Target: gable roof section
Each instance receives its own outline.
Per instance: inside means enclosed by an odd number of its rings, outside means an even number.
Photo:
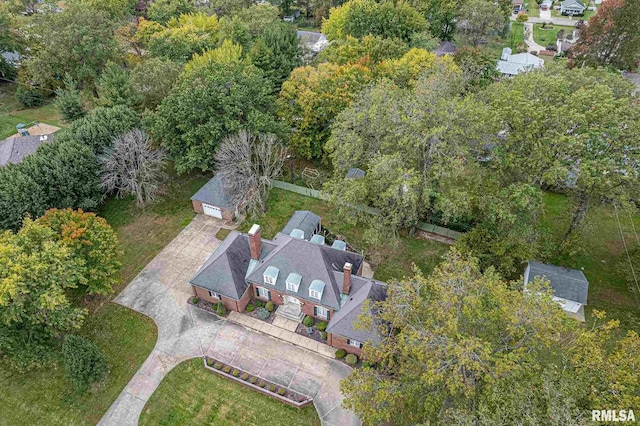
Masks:
[[[271,252],[260,261],[260,265],[247,277],[247,281],[268,288],[273,288],[283,293],[290,294],[303,299],[336,309],[340,308],[342,285],[342,281],[337,282],[334,272],[341,271],[345,263],[351,263],[355,271],[359,270],[364,258],[358,254],[340,250],[324,245],[315,244],[308,241],[294,238],[279,232],[271,242],[277,246]],[[326,284],[320,302],[309,297],[309,287],[313,280],[321,280]],[[302,278],[298,291],[293,292],[286,289],[286,277],[293,272],[300,274]],[[277,267],[280,272],[274,285],[265,284],[263,278],[264,271],[271,266]]]
[[[535,277],[542,277],[549,281],[555,296],[564,299],[577,302],[586,305],[587,301],[589,284],[583,272],[578,270],[566,268],[534,261],[529,261],[528,275],[525,277],[526,283],[533,281]]]
[[[219,207],[228,208],[232,207],[229,199],[224,188],[224,180],[220,174],[217,174],[211,179],[192,196],[191,200],[199,201],[203,203]]]
[[[350,168],[347,173],[346,172],[345,178],[361,178],[365,176],[366,172],[363,170],[359,168]]]
[[[583,3],[579,0],[566,0],[562,2],[561,1],[561,6],[566,8],[567,7],[580,7],[584,9],[586,9],[586,7],[584,3]]]
[[[191,280],[190,283],[196,286],[217,292],[222,295],[239,300],[248,286],[245,280],[245,276],[249,268],[251,257],[251,252],[247,235],[232,231],[218,248],[214,252]],[[263,240],[263,247],[261,256],[266,256],[275,248],[267,241]]]
[[[22,136],[6,139],[4,142],[0,143],[0,167],[9,164],[17,164],[22,162],[25,157],[35,152],[41,144],[53,142],[54,138],[54,134],[47,135],[36,135]]]
[[[305,239],[309,239],[315,232],[321,221],[321,217],[309,211],[295,211],[281,232],[289,236],[294,229],[299,229],[303,231]]]
[[[452,54],[456,52],[457,48],[454,44],[449,41],[442,41],[438,47],[434,52],[435,53],[437,57],[443,56],[448,54]]]
[[[370,340],[377,344],[380,340],[380,336],[377,329],[373,328],[368,330],[358,329],[353,328],[358,321],[358,317],[363,313],[373,315],[372,309],[370,304],[367,311],[363,312],[363,306],[366,300],[371,299],[372,302],[384,300],[386,298],[387,290],[386,284],[377,281],[356,276],[352,276],[352,292],[339,311],[337,311],[331,319],[326,331],[335,334],[362,342]],[[337,274],[341,276],[342,272]]]

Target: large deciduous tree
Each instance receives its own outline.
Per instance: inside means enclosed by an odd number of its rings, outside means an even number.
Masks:
[[[162,58],[149,58],[137,65],[132,69],[130,77],[131,87],[141,109],[148,109],[152,110],[170,93],[182,70],[181,65]]]
[[[323,22],[322,31],[330,40],[344,39],[349,35],[358,38],[371,34],[389,38],[399,38],[409,42],[412,35],[427,30],[428,24],[424,17],[415,9],[407,3],[387,0],[380,2],[373,0],[351,0],[343,5],[332,9],[328,19]]]
[[[130,107],[136,105],[137,100],[131,86],[129,71],[117,64],[113,63],[108,63],[97,81],[96,87],[98,95],[97,100],[98,105],[108,107],[112,107],[118,105],[122,105]]]
[[[459,21],[463,22],[460,26],[460,32],[475,48],[491,34],[501,33],[504,29],[506,25],[508,17],[499,6],[492,1],[486,0],[466,0],[459,13]]]
[[[247,212],[251,215],[257,215],[265,211],[267,199],[272,179],[278,178],[281,172],[286,153],[285,147],[279,139],[274,135],[261,134],[255,135],[245,131],[241,131],[236,134],[226,137],[218,149],[215,156],[215,168],[218,174],[223,178],[225,189],[230,198],[231,204],[239,210]]]
[[[241,47],[226,42],[219,48],[197,56],[186,65],[186,69],[168,97],[164,99],[158,108],[151,131],[154,139],[161,142],[175,160],[176,169],[180,172],[196,169],[209,170],[213,168],[213,158],[215,150],[223,138],[242,129],[257,133],[282,133],[282,125],[275,120],[275,100],[272,94],[272,86],[259,69],[243,56]]]
[[[264,72],[266,78],[270,79],[274,85],[274,89],[278,91],[282,84],[289,76],[292,70],[302,64],[301,51],[296,31],[291,25],[280,21],[274,21],[266,26],[261,34],[255,42],[250,51],[250,55],[254,64]]]
[[[97,78],[108,61],[118,59],[121,55],[115,35],[115,22],[107,12],[91,9],[78,4],[73,4],[62,12],[38,14],[32,26],[27,27],[29,38],[32,44],[21,69],[21,78],[44,90],[52,90],[60,87],[64,77],[68,75],[82,87],[92,89]]]
[[[155,199],[160,192],[165,179],[166,155],[163,149],[154,149],[151,140],[143,130],[134,129],[116,138],[111,147],[108,147],[99,159],[102,168],[101,173],[101,181],[104,192],[114,194],[118,197],[131,195],[135,197],[137,205],[142,207]]]
[[[355,370],[341,384],[346,407],[355,411],[365,423],[407,425],[432,423],[453,424],[501,424],[507,419],[525,419],[532,424],[579,424],[590,419],[587,415],[594,406],[632,406],[637,403],[640,384],[634,374],[640,348],[640,337],[633,331],[617,343],[614,334],[617,321],[582,329],[575,320],[569,318],[552,299],[552,293],[541,280],[529,284],[526,294],[518,284],[505,282],[492,269],[481,272],[476,260],[452,251],[428,278],[419,275],[401,282],[390,282],[387,299],[372,306],[374,317],[360,316],[360,327],[376,327],[382,336],[379,344],[365,343],[363,357],[375,366]]]
[[[151,2],[147,10],[147,17],[151,20],[159,23],[165,25],[173,18],[178,18],[179,16],[195,12],[195,3],[191,0],[156,0]]]
[[[640,25],[640,2],[633,0],[607,0],[598,9],[595,16],[590,19],[587,25],[582,27],[580,31],[580,38],[570,52],[570,64],[577,67],[585,65],[594,67],[603,66],[611,66],[618,69],[629,70],[635,69],[640,59],[640,33],[638,29]]]
[[[424,15],[429,23],[429,30],[434,36],[442,40],[452,40],[455,34],[456,28],[456,20],[458,12],[465,2],[450,0],[410,0],[409,2]]]

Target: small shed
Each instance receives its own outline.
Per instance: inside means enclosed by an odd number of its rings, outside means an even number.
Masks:
[[[346,173],[345,178],[361,178],[365,176],[366,172],[363,170],[359,168],[352,168]]]
[[[222,176],[218,174],[211,179],[191,197],[193,208],[196,212],[209,216],[228,221],[233,220],[235,211],[224,188],[224,182]]]
[[[33,154],[42,143],[52,143],[54,139],[54,134],[50,134],[46,135],[31,135],[11,137],[0,143],[0,167],[10,164],[17,164],[22,162],[26,156]]]
[[[438,47],[434,52],[438,58],[439,57],[440,57],[453,54],[457,51],[457,47],[452,43],[449,41],[442,41]]]
[[[559,303],[565,312],[575,317],[584,321],[584,307],[587,303],[588,291],[589,284],[583,272],[578,270],[543,263],[535,261],[529,261],[524,276],[524,288],[526,289],[528,283],[539,277],[549,281],[549,285],[553,292],[554,296],[553,300]]]

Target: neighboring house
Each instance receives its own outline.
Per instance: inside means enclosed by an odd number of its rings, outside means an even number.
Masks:
[[[222,176],[218,174],[211,179],[191,197],[193,208],[196,212],[227,221],[232,221],[235,216],[235,208],[232,206],[224,187],[224,182]]]
[[[514,13],[516,14],[520,12],[524,7],[524,0],[512,0],[512,4],[514,9]]]
[[[438,47],[434,52],[438,58],[439,57],[440,57],[453,54],[457,51],[457,47],[452,43],[449,41],[442,41]]]
[[[544,0],[540,5],[540,9],[546,11],[551,9],[552,7],[553,1],[551,0]]]
[[[345,179],[350,178],[348,179],[355,178],[361,178],[365,177],[366,173],[364,170],[357,168],[352,168],[345,174]]]
[[[587,8],[587,6],[579,0],[566,0],[561,3],[560,11],[562,15],[574,16],[578,15],[582,16]]]
[[[327,47],[329,43],[325,35],[317,32],[303,31],[298,30],[297,34],[301,44],[308,50],[314,53],[318,53],[323,50]]]
[[[587,303],[588,290],[589,284],[583,272],[581,271],[543,263],[530,260],[524,274],[524,284],[525,292],[528,283],[533,281],[537,276],[549,281],[549,285],[554,294],[553,300],[559,303],[563,310],[570,316],[585,322],[584,307]]]
[[[512,55],[510,48],[504,48],[501,59],[497,63],[497,71],[504,76],[511,77],[537,69],[544,66],[544,60],[536,56],[529,53],[523,53]]]
[[[574,47],[576,43],[571,42],[567,41],[557,40],[556,43],[557,50],[557,54],[559,55],[564,52],[568,52],[570,49]]]
[[[380,339],[377,330],[355,330],[354,325],[366,300],[383,300],[386,296],[386,284],[375,280],[362,277],[364,259],[362,255],[324,244],[324,238],[320,235],[305,235],[309,240],[299,237],[304,231],[299,228],[288,229],[293,225],[316,230],[320,225],[320,217],[310,212],[295,212],[286,227],[271,240],[261,239],[261,227],[254,224],[247,235],[233,230],[190,281],[196,297],[214,303],[221,301],[227,309],[242,312],[252,298],[273,302],[277,307],[276,314],[299,322],[306,315],[328,322],[327,344],[360,355],[363,343],[370,340],[376,342]]]
[[[53,142],[54,138],[54,134],[47,134],[43,135],[37,135],[17,136],[9,138],[0,143],[0,167],[10,164],[17,164],[22,162],[24,158],[33,153],[34,153],[41,144]]]

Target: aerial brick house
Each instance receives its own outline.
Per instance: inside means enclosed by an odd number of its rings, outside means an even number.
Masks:
[[[327,332],[327,344],[360,355],[363,343],[370,340],[376,342],[380,339],[376,330],[355,330],[354,325],[363,309],[366,300],[383,300],[386,296],[386,284],[378,281],[361,276],[364,260],[362,255],[347,251],[344,242],[337,241],[331,246],[325,245],[323,236],[316,233],[320,230],[320,217],[310,212],[300,211],[294,213],[288,224],[272,240],[262,239],[260,226],[254,224],[247,234],[232,231],[191,280],[194,294],[201,299],[215,303],[221,301],[227,309],[242,312],[252,298],[272,302],[278,306],[276,314],[299,322],[307,315],[328,323]]]

